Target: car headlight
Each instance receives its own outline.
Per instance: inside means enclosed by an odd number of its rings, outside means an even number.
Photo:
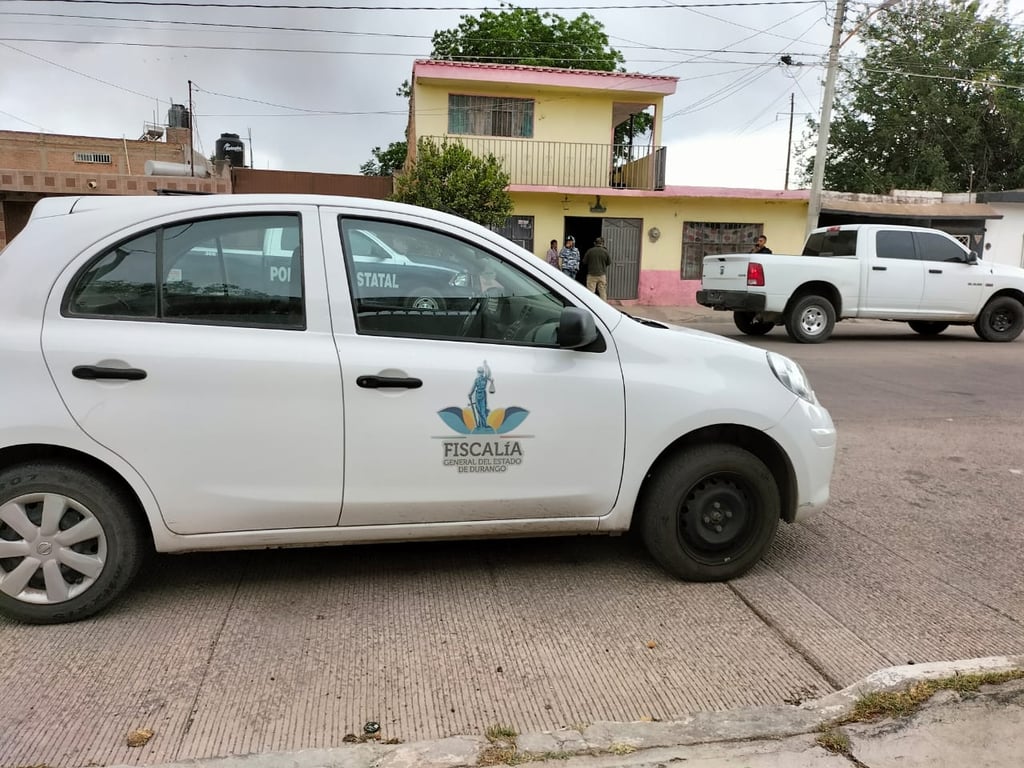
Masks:
[[[790,391],[796,395],[812,403],[816,402],[815,394],[805,373],[798,363],[789,358],[769,350],[767,354],[768,363],[778,380]]]

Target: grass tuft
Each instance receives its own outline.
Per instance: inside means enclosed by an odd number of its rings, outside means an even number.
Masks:
[[[826,729],[821,732],[816,739],[817,743],[825,749],[833,753],[848,756],[850,755],[850,741],[848,736],[837,728],[826,726]]]

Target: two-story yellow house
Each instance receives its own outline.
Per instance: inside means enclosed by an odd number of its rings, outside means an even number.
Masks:
[[[791,252],[802,247],[807,204],[807,192],[670,186],[666,184],[667,148],[661,145],[664,99],[676,92],[677,77],[481,63],[419,60],[414,63],[408,139],[412,158],[418,138],[458,141],[480,155],[492,154],[501,159],[512,180],[508,189],[516,206],[502,233],[542,258],[553,239],[561,246],[569,234],[583,253],[598,236],[603,237],[613,257],[608,286],[609,299],[664,305],[693,305],[699,284],[702,259],[707,254],[750,250],[757,236],[765,233],[773,250]],[[615,128],[643,111],[654,116],[648,139],[615,144]]]

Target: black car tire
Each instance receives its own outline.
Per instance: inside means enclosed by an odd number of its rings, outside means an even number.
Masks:
[[[767,322],[763,320],[755,319],[756,315],[754,312],[738,311],[733,313],[734,322],[737,328],[746,335],[757,336],[762,336],[770,332],[775,326],[775,322]]]
[[[48,624],[76,621],[91,616],[105,607],[130,585],[150,548],[134,503],[125,493],[76,466],[57,463],[31,463],[12,466],[0,471],[0,507],[9,506],[0,526],[0,594],[0,613],[25,623]],[[1,591],[3,584],[19,566],[30,569],[37,563],[27,584],[14,596]],[[46,505],[51,503],[57,532],[47,535]],[[50,589],[62,589],[67,590],[67,599],[51,598]],[[79,534],[68,533],[77,527]],[[64,534],[66,543],[59,541]]]
[[[764,463],[753,454],[734,445],[715,444],[688,448],[667,459],[655,471],[644,491],[638,511],[643,541],[655,560],[671,573],[689,581],[707,582],[728,580],[740,576],[760,560],[773,539],[779,523],[781,508],[780,494],[774,478]]]
[[[807,295],[795,300],[785,319],[786,330],[791,339],[800,343],[820,343],[826,341],[832,334],[836,321],[835,309],[829,299],[816,295]]]
[[[949,327],[949,323],[934,321],[909,321],[908,324],[911,329],[920,335],[929,336],[934,336],[940,334]]]
[[[974,324],[975,331],[979,337],[986,341],[995,342],[1009,342],[1015,340],[1024,330],[1024,305],[1016,299],[1010,296],[1000,296],[990,300],[979,315]]]

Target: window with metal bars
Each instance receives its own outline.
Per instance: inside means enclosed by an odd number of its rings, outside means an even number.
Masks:
[[[757,239],[763,232],[763,224],[707,222],[685,222],[683,226],[683,239],[680,278],[686,280],[701,280],[704,256],[731,253],[743,253],[751,251]]]
[[[104,164],[109,164],[112,162],[110,153],[74,152],[74,161],[81,163]]]
[[[449,94],[448,133],[455,135],[475,135],[532,138],[533,132],[534,100],[530,99]]]

